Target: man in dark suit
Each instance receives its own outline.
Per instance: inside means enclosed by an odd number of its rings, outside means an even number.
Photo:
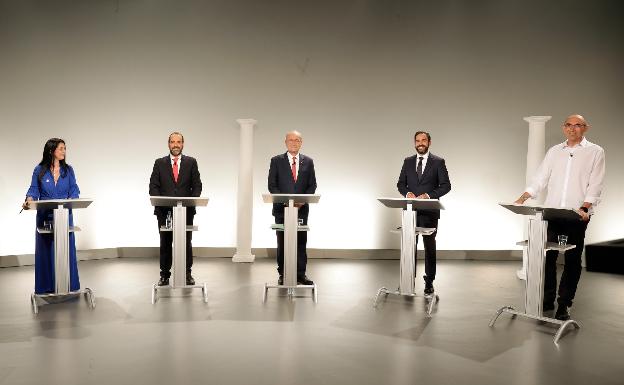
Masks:
[[[286,133],[285,143],[287,148],[287,153],[276,155],[271,159],[268,177],[268,191],[273,194],[314,194],[317,188],[313,159],[299,153],[302,143],[302,135],[296,131]],[[297,250],[297,283],[308,285],[314,284],[306,275],[307,253],[306,254],[307,232],[298,231]],[[277,259],[279,279],[278,284],[283,285],[284,247],[284,235],[283,231],[277,231]],[[284,204],[274,204],[272,213],[277,224],[284,224]],[[308,204],[299,205],[298,216],[300,222],[307,226],[308,220],[309,208]]]
[[[172,132],[168,138],[169,155],[155,160],[149,184],[149,196],[200,197],[202,186],[197,161],[193,158],[182,154],[184,143],[184,136],[178,132]],[[157,217],[160,237],[160,279],[157,285],[164,286],[169,284],[170,271],[172,264],[172,252],[173,232],[160,232],[160,228],[165,225],[168,214],[173,212],[171,207],[155,207],[154,213]],[[186,266],[187,270],[186,285],[194,285],[195,282],[191,274],[192,261],[192,232],[187,232],[186,259]],[[192,225],[195,212],[195,207],[187,207],[187,225]]]
[[[401,171],[397,185],[398,190],[405,198],[430,199],[438,199],[448,193],[451,189],[451,185],[444,159],[429,152],[431,137],[428,132],[418,131],[414,137],[415,147],[417,154],[405,159]],[[425,251],[425,290],[425,295],[430,295],[434,293],[433,283],[436,272],[436,238],[440,210],[417,210],[417,226],[437,229],[430,235],[423,235],[423,239]]]

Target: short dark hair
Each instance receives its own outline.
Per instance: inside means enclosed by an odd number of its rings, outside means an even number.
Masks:
[[[173,132],[169,135],[168,142],[170,142],[173,135],[177,135],[181,136],[183,144],[184,142],[184,138],[182,134],[179,132],[175,131]]]
[[[429,142],[430,140],[431,142],[431,136],[428,132],[422,131],[417,131],[414,136],[414,140],[416,140],[416,137],[421,134],[425,134],[427,137]]]

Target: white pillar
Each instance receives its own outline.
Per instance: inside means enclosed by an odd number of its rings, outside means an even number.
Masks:
[[[240,127],[239,154],[238,193],[237,202],[237,246],[236,253],[231,260],[234,262],[254,262],[255,257],[251,252],[252,228],[253,202],[253,135],[255,126],[257,121],[253,119],[236,119]]]
[[[545,154],[545,130],[546,122],[550,120],[553,116],[529,116],[522,119],[529,123],[529,129],[527,153],[526,164],[526,175],[525,186],[529,185],[537,169],[544,158]],[[526,248],[523,249],[523,262],[522,269],[517,271],[518,278],[522,279],[526,279],[527,260],[528,257]],[[542,203],[542,195],[535,197],[535,203]],[[527,220],[525,220],[524,230],[525,240],[528,235],[527,232]]]

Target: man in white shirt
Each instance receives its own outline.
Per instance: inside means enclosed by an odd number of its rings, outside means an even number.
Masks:
[[[581,217],[579,221],[561,220],[552,220],[548,222],[547,241],[556,242],[558,235],[568,235],[568,243],[576,245],[574,249],[565,252],[565,264],[558,291],[556,318],[560,320],[570,320],[569,308],[572,304],[581,274],[581,257],[584,247],[585,232],[595,206],[600,202],[605,172],[605,156],[603,148],[588,141],[584,136],[590,126],[582,115],[570,115],[563,124],[562,128],[567,140],[550,148],[531,183],[515,203],[522,204],[528,199],[536,196],[546,189],[547,193],[544,205],[550,207],[576,208]],[[557,284],[556,270],[557,250],[551,250],[546,253],[543,311],[553,311]]]

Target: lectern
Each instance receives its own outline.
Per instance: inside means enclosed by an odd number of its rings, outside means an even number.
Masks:
[[[394,198],[377,198],[385,207],[402,209],[401,243],[399,288],[395,291],[391,291],[384,287],[380,288],[377,293],[374,300],[373,306],[377,308],[378,300],[382,294],[385,298],[389,294],[412,297],[416,296],[415,289],[416,261],[415,263],[416,239],[417,235],[429,235],[437,230],[434,228],[424,228],[416,226],[416,222],[417,210],[439,210],[444,209],[443,205],[436,199]],[[428,300],[427,315],[430,316],[434,305],[439,301],[439,295],[435,294],[423,296]]]
[[[38,312],[37,298],[45,299],[48,298],[74,296],[83,294],[91,308],[95,308],[95,297],[91,288],[86,288],[75,291],[70,291],[70,282],[69,259],[70,252],[69,233],[80,231],[79,227],[69,225],[69,209],[82,209],[87,207],[91,204],[93,200],[85,198],[79,199],[45,200],[29,201],[29,209],[53,209],[53,228],[43,228],[37,227],[37,232],[41,234],[53,234],[54,242],[55,293],[41,294],[32,293],[31,298],[32,310],[36,315]]]
[[[314,303],[318,302],[317,287],[316,283],[312,285],[303,285],[297,284],[297,235],[299,231],[309,231],[309,226],[305,225],[299,225],[298,220],[298,208],[294,204],[314,203],[318,203],[320,199],[320,195],[314,194],[263,194],[263,201],[266,203],[275,203],[287,205],[284,210],[285,211],[284,224],[275,224],[271,226],[272,229],[284,232],[284,278],[283,285],[265,283],[263,294],[263,303],[266,301],[268,289],[275,288],[286,288],[289,297],[292,298],[297,288],[304,289],[311,289]]]
[[[543,316],[543,310],[545,253],[549,250],[557,250],[561,252],[575,248],[575,245],[560,245],[554,242],[547,242],[547,234],[548,220],[559,219],[580,220],[580,215],[572,208],[555,208],[538,205],[531,206],[505,203],[498,203],[503,207],[519,215],[529,216],[528,227],[528,240],[516,243],[527,248],[527,268],[525,284],[525,312],[520,312],[510,305],[500,308],[490,322],[489,326],[492,327],[500,315],[504,312],[517,316],[521,316],[560,326],[554,338],[554,343],[557,344],[563,333],[569,325],[579,329],[580,325],[574,320],[563,321]]]
[[[152,206],[171,207],[173,212],[172,219],[172,223],[170,227],[162,226],[159,232],[173,232],[172,265],[171,273],[172,283],[166,286],[159,286],[155,283],[152,290],[152,304],[155,304],[158,299],[158,291],[163,289],[168,290],[181,288],[188,289],[193,289],[198,288],[202,290],[203,300],[207,304],[207,287],[206,283],[193,285],[186,285],[186,239],[188,231],[198,231],[198,226],[186,226],[186,207],[200,207],[207,206],[209,199],[204,197],[180,197],[152,196],[150,199]]]

